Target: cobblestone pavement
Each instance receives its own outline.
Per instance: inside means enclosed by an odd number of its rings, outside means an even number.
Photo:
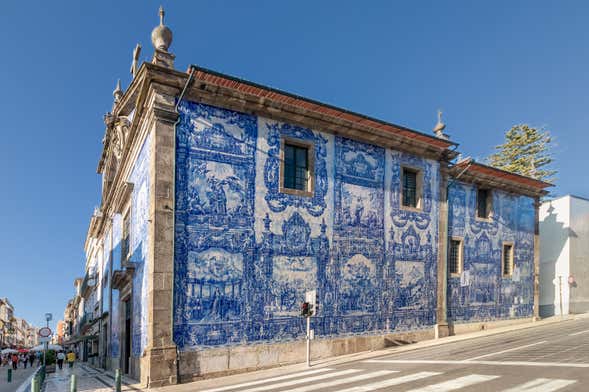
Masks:
[[[46,379],[44,392],[60,392],[69,391],[71,375],[76,373],[77,381],[77,392],[110,392],[114,391],[114,382],[113,378],[105,373],[92,368],[83,364],[76,363],[72,370],[65,364],[62,370],[57,369],[55,373],[49,374]],[[123,384],[122,391],[140,391],[140,389]]]

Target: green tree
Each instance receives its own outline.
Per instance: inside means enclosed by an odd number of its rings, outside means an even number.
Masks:
[[[505,142],[495,147],[496,151],[488,159],[488,163],[492,166],[500,169],[530,177],[543,181],[552,182],[557,171],[551,168],[551,164],[553,160],[550,150],[552,141],[549,131],[528,126],[524,124],[514,126],[505,133]]]

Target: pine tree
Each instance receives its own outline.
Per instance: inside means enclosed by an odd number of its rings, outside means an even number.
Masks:
[[[557,171],[552,169],[550,166],[553,161],[552,155],[549,150],[552,142],[552,138],[547,130],[535,128],[524,124],[514,126],[505,133],[505,143],[495,147],[496,151],[488,159],[488,163],[492,166],[500,169],[530,177],[547,182],[552,182]]]

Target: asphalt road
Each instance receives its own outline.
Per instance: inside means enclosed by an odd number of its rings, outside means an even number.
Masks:
[[[36,367],[27,367],[25,370],[22,366],[12,373],[12,382],[10,383],[7,382],[7,372],[8,366],[0,367],[0,392],[14,392],[36,369]]]
[[[482,337],[404,352],[365,359],[327,367],[319,367],[288,374],[224,386],[221,378],[216,387],[200,391],[205,392],[237,391],[246,392],[275,391],[304,392],[317,391],[326,392],[330,391],[347,392],[382,391],[442,392],[458,390],[483,392],[488,391],[518,392],[589,391],[589,319],[578,319]]]

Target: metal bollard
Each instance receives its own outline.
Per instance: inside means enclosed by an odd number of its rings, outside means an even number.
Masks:
[[[121,392],[121,372],[120,368],[117,368],[115,372],[115,392]]]
[[[72,374],[70,380],[70,392],[77,392],[77,379],[75,374]]]
[[[7,371],[7,382],[10,383],[12,382],[12,370],[10,367]]]
[[[39,392],[40,390],[40,378],[38,374],[36,374],[31,381],[31,392]]]

